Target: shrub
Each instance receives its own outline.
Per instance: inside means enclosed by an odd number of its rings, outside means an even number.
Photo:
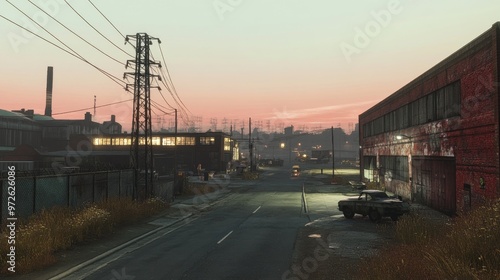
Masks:
[[[142,202],[138,202],[123,198],[115,198],[102,202],[86,206],[76,210],[63,207],[55,207],[47,210],[43,210],[24,221],[20,220],[16,233],[16,273],[25,273],[48,266],[56,262],[54,252],[67,249],[78,243],[90,241],[109,234],[119,226],[130,224],[151,216],[167,208],[168,204],[156,198],[150,199]],[[6,242],[0,242],[0,275],[7,275],[12,273],[8,271],[7,256],[10,245]],[[0,238],[6,241],[7,233],[4,228],[0,234]]]
[[[399,242],[379,252],[377,256],[362,263],[359,275],[355,278],[364,279],[500,279],[500,250],[498,245],[500,241],[500,200],[480,207],[469,214],[455,219],[451,224],[446,226],[440,225],[423,217],[418,213],[402,217],[396,227],[396,236]]]

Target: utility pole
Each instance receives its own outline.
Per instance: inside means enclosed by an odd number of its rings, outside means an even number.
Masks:
[[[128,92],[129,86],[133,86],[134,91],[132,128],[131,135],[130,166],[135,170],[135,177],[134,198],[141,200],[151,196],[153,191],[154,173],[154,165],[152,145],[151,105],[150,92],[152,78],[160,76],[151,74],[151,67],[160,64],[150,60],[150,46],[154,40],[161,44],[159,39],[151,37],[145,33],[138,33],[135,35],[127,35],[125,39],[127,42],[135,40],[136,55],[135,60],[127,60],[126,68],[132,64],[135,68],[135,72],[126,72],[123,77],[132,76],[134,79],[134,83],[125,85]]]
[[[249,118],[249,148],[250,166],[250,171],[254,171],[253,160],[253,143],[251,138],[252,126],[251,128],[252,123],[251,122],[251,118]]]
[[[173,181],[174,187],[174,192],[176,192],[178,181],[177,183],[177,178],[178,174],[176,173],[178,172],[177,167],[177,152],[178,148],[177,143],[178,122],[177,115],[177,109],[174,109],[175,115],[175,120],[174,139],[174,177]],[[180,195],[182,193],[182,189],[179,188]]]
[[[335,170],[334,172],[335,166],[335,162],[334,164],[335,159],[334,144],[334,130],[332,125],[331,130],[331,137],[332,153],[332,182],[333,182],[335,174]]]

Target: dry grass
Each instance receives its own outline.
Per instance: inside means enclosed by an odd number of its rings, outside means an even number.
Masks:
[[[56,262],[54,252],[65,250],[78,243],[90,241],[110,234],[121,226],[137,222],[153,215],[167,208],[167,204],[157,199],[152,199],[142,202],[136,202],[129,199],[117,198],[73,210],[63,207],[55,207],[41,212],[24,221],[18,221],[16,236],[16,273],[27,273],[47,266]],[[6,242],[1,242],[0,249],[0,275],[12,274],[8,271],[7,256],[10,245]],[[5,230],[0,233],[0,238],[5,241],[7,237]]]
[[[363,263],[358,279],[500,279],[500,201],[479,208],[467,215],[457,218],[449,225],[439,225],[434,222],[425,219],[417,214],[409,215],[401,218],[396,227],[396,236],[398,240],[398,244],[381,251],[378,256]]]

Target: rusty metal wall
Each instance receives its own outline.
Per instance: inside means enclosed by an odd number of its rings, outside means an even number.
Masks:
[[[450,157],[414,157],[412,165],[413,182],[412,191],[412,196],[415,201],[429,206],[444,213],[451,214],[455,214],[457,209],[456,202],[456,177],[455,179],[456,166],[455,159]]]

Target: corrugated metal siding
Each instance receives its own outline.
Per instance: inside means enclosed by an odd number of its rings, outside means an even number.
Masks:
[[[413,160],[412,172],[413,176],[413,197],[418,202],[429,206],[444,213],[452,214],[456,214],[456,200],[455,159],[447,157],[414,157]]]

